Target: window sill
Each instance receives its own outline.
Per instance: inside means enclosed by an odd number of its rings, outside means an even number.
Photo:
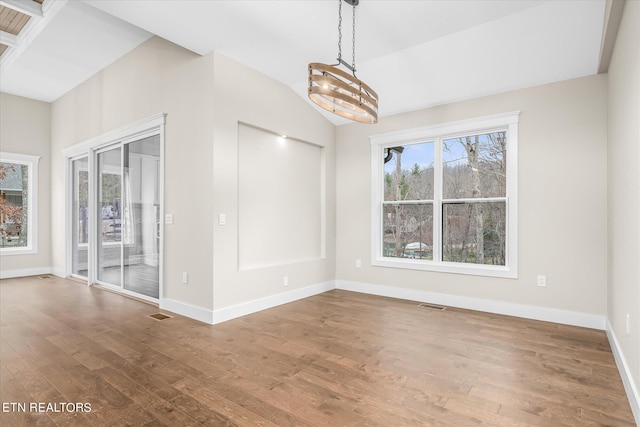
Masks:
[[[422,260],[387,258],[380,257],[372,259],[372,265],[374,266],[436,272],[480,276],[517,279],[517,269],[512,267],[487,265],[426,261]]]
[[[37,249],[36,249],[29,247],[22,247],[20,248],[0,248],[0,255],[4,256],[23,255],[37,254]]]

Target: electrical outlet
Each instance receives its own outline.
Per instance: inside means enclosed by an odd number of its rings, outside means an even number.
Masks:
[[[542,287],[546,287],[547,285],[546,276],[544,275],[538,275],[537,278],[537,286]]]
[[[283,287],[287,287],[289,283],[289,281],[288,276],[284,276],[283,279]]]
[[[356,268],[361,268],[362,264],[360,259],[357,259],[356,262]]]

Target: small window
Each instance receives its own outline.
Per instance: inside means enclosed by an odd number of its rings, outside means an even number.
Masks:
[[[0,156],[0,250],[3,255],[37,253],[36,237],[37,233],[36,224],[37,178],[39,157],[2,152]]]
[[[517,277],[517,112],[505,115],[478,119],[372,137],[372,181],[373,195],[372,217],[373,265],[502,277]]]

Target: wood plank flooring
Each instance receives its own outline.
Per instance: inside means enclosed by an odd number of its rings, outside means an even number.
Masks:
[[[635,426],[634,420],[605,333],[600,331],[451,308],[441,312],[418,307],[415,302],[376,297],[337,290],[213,326],[168,313],[174,317],[160,321],[148,317],[159,310],[151,305],[68,280],[31,278],[0,280],[0,396],[3,403],[64,403],[90,403],[92,412],[0,412],[0,425],[117,426],[451,426]]]

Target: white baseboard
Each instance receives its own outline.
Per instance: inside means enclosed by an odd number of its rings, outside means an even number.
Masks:
[[[47,274],[52,274],[53,271],[51,267],[39,267],[37,268],[24,269],[10,270],[4,270],[0,271],[0,279],[16,278],[21,277],[33,276]]]
[[[52,274],[60,278],[65,278],[69,277],[64,270],[53,268],[52,267],[51,274]]]
[[[605,329],[605,316],[534,306],[492,300],[445,294],[402,288],[356,282],[336,280],[336,289],[358,292],[394,298],[423,302],[427,302],[441,305],[532,319],[603,330]]]
[[[232,306],[226,307],[213,311],[213,324],[219,323],[281,305],[322,293],[335,289],[335,283],[332,281],[323,283],[311,285],[306,287],[275,295],[254,300]]]
[[[159,308],[168,311],[175,313],[203,322],[211,324],[213,322],[213,311],[203,308],[195,306],[182,302],[166,298],[162,298],[159,304]]]
[[[336,288],[332,280],[331,282],[317,284],[275,295],[258,299],[212,311],[204,308],[198,307],[178,301],[165,298],[160,300],[160,308],[175,313],[207,323],[212,324],[220,323],[260,311],[305,298],[331,290]]]
[[[628,399],[637,424],[640,425],[640,393],[635,383],[628,364],[611,325],[608,318],[606,331],[618,369],[620,373]]]
[[[283,293],[215,310],[210,310],[166,298],[160,301],[160,308],[210,324],[216,324],[308,297],[335,289],[351,291],[382,296],[436,304],[532,319],[603,330],[607,329],[605,316],[541,307],[491,300],[438,293],[357,282],[338,280],[313,285]]]

